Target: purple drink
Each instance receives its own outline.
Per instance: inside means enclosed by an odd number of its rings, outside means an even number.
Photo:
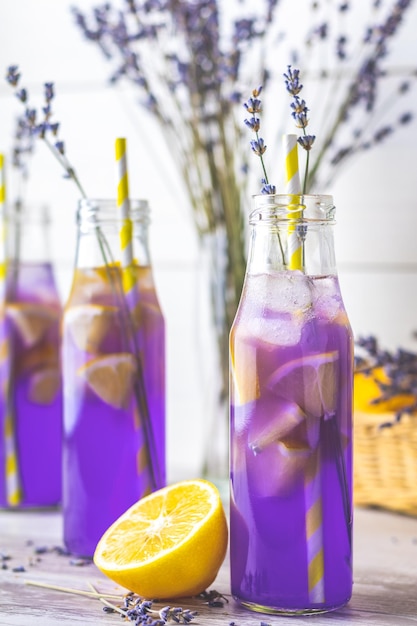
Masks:
[[[4,435],[0,447],[0,506],[36,507],[55,506],[61,502],[62,396],[60,365],[60,331],[61,309],[51,264],[20,261],[17,267],[12,263],[9,270],[13,280],[2,324],[2,366],[1,431]],[[20,488],[19,498],[10,494],[10,428],[13,428],[13,444],[17,478]],[[11,423],[6,421],[11,416]]]
[[[288,227],[285,219],[280,232],[273,214],[264,212],[261,218],[256,215],[255,231],[241,301],[230,335],[231,377],[231,478],[230,545],[232,595],[243,605],[254,610],[276,613],[309,613],[329,611],[348,603],[352,589],[352,387],[353,345],[352,334],[342,300],[332,254],[326,257],[331,239],[325,233],[326,223],[313,224],[303,252],[306,265],[304,271],[284,269],[279,262],[280,251],[284,249]],[[308,261],[314,249],[314,261]],[[326,236],[326,246],[321,245]]]
[[[64,405],[64,537],[67,548],[73,553],[84,556],[91,556],[101,535],[124,511],[145,494],[165,485],[164,365],[164,321],[157,300],[150,267],[136,267],[138,303],[130,313],[126,313],[127,297],[120,291],[121,279],[120,268],[114,266],[76,270],[71,293],[64,315],[63,349]],[[140,353],[146,391],[147,419],[143,413],[138,398],[138,363],[135,356]],[[151,432],[146,432],[145,419],[151,422]]]

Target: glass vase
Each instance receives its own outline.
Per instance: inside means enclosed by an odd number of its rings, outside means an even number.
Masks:
[[[4,282],[5,294],[5,306],[1,324],[1,387],[0,506],[17,508],[57,506],[61,500],[62,391],[60,364],[60,339],[61,307],[49,251],[49,239],[50,221],[47,209],[43,207],[15,205],[7,216],[6,258]]]
[[[239,603],[253,610],[272,613],[303,614],[325,612],[339,608],[349,601],[352,590],[352,401],[353,339],[338,283],[333,241],[334,207],[331,196],[297,196],[263,195],[254,197],[254,209],[250,216],[251,244],[242,296],[230,335],[230,424],[231,462],[230,549],[232,594]]]
[[[63,332],[64,431],[63,486],[64,540],[68,550],[80,556],[91,557],[102,534],[121,514],[141,497],[165,485],[165,337],[164,320],[157,298],[150,259],[148,243],[149,207],[146,201],[130,201],[130,223],[133,227],[133,242],[134,258],[128,267],[122,258],[119,234],[120,225],[115,200],[82,200],[77,213],[78,232],[75,270],[70,294],[64,311]],[[133,287],[126,289],[127,274]]]

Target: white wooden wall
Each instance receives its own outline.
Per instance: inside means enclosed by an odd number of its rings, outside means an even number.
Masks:
[[[131,92],[127,89],[118,91],[106,86],[108,67],[95,49],[83,41],[72,20],[68,0],[0,0],[0,75],[4,74],[8,65],[19,64],[23,74],[23,83],[40,99],[42,82],[55,81],[57,95],[54,105],[68,153],[90,197],[114,197],[113,145],[115,136],[127,136],[128,142],[131,196],[149,198],[152,210],[151,248],[158,290],[167,325],[168,439],[168,466],[170,478],[193,476],[199,473],[202,450],[206,436],[209,368],[201,372],[202,363],[211,362],[209,341],[202,339],[201,328],[207,328],[209,317],[207,302],[202,298],[199,252],[186,198],[167,155],[158,148],[158,131],[149,119],[142,123]],[[417,187],[417,119],[415,124],[348,166],[332,190],[336,201],[338,221],[336,239],[340,278],[346,306],[356,335],[368,333],[376,334],[387,348],[402,346],[417,350],[417,342],[411,334],[417,329]],[[53,214],[52,249],[62,300],[67,296],[74,262],[75,227],[74,216],[78,195],[73,185],[62,178],[60,170],[42,144],[32,164],[28,198],[35,203],[48,202]],[[4,80],[0,85],[0,152],[10,152],[15,113],[20,109]],[[417,4],[410,13],[401,35],[402,42],[396,51],[398,64],[417,64]],[[296,20],[301,6],[306,7],[306,0],[290,2]],[[417,89],[410,94],[409,107],[417,113]],[[90,0],[78,0],[78,7],[87,8],[95,3]]]

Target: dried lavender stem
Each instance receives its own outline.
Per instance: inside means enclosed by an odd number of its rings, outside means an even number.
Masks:
[[[99,593],[93,584],[89,581],[88,584],[94,593],[99,595],[98,599],[106,606],[110,607],[111,608],[115,611],[119,613],[124,617],[126,616],[125,611],[124,611],[104,598],[102,594],[99,594]]]
[[[120,600],[120,596],[114,594],[100,593],[96,591],[87,591],[79,590],[67,587],[58,586],[31,580],[24,580],[24,584],[31,586],[35,586],[43,588],[48,589],[59,591],[65,593],[70,593],[76,595],[80,595],[99,599],[104,598],[109,598],[113,599]]]

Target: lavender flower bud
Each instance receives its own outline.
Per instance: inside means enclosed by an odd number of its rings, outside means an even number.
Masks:
[[[250,143],[252,149],[255,154],[259,156],[263,155],[265,152],[267,147],[264,142],[265,141],[261,138],[257,139],[259,140],[252,140]]]
[[[262,185],[261,190],[261,194],[267,195],[268,194],[272,195],[276,193],[276,189],[275,185],[271,184],[268,183],[265,178],[262,178],[261,181]]]
[[[400,116],[399,121],[398,119],[399,124],[404,125],[405,125],[411,122],[414,116],[413,115],[411,112],[406,112]]]
[[[14,65],[8,67],[8,72],[7,70],[6,78],[7,82],[13,86],[17,86],[20,78],[20,73],[18,73],[18,66]]]
[[[297,141],[302,147],[304,149],[308,151],[311,150],[312,147],[316,137],[315,135],[303,135],[298,138]]]
[[[61,155],[65,155],[65,148],[64,143],[63,141],[59,141],[55,143],[55,147],[57,150]]]
[[[296,122],[296,126],[304,129],[308,124],[308,116],[307,118],[308,109],[304,100],[300,100],[300,99],[296,94],[293,101],[290,106],[292,110],[292,116]]]
[[[292,96],[297,96],[303,87],[303,86],[299,81],[299,70],[297,69],[292,70],[290,65],[288,65],[287,74],[284,73],[284,76],[287,90]]]
[[[257,113],[261,112],[261,100],[260,100],[256,98],[249,98],[249,99],[245,104],[244,102],[244,106],[249,113]]]
[[[25,117],[27,121],[30,125],[35,125],[36,119],[36,113],[37,115],[36,109],[26,109],[25,113]]]
[[[253,117],[249,119],[245,119],[244,122],[249,128],[255,132],[258,132],[260,128],[260,119],[256,117]]]
[[[16,96],[21,102],[26,103],[28,98],[27,90],[23,88],[16,92]]]
[[[46,83],[44,84],[45,92],[45,98],[46,102],[50,102],[54,97],[54,84],[52,83]]]

